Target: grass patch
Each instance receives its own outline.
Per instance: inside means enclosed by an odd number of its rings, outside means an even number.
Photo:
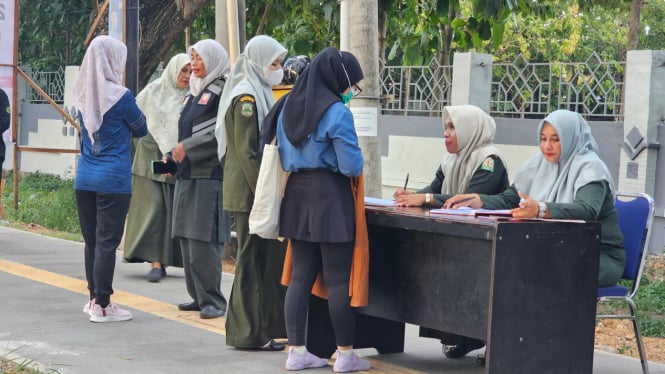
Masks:
[[[74,240],[82,240],[78,218],[74,190],[74,181],[70,179],[62,179],[57,176],[37,172],[35,173],[20,173],[18,183],[18,210],[14,210],[14,182],[12,173],[7,173],[2,179],[6,181],[2,199],[9,221],[17,224],[36,225],[59,232],[59,237]]]

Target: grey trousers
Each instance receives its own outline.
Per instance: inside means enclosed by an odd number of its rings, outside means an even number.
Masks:
[[[206,242],[185,238],[179,238],[180,240],[187,291],[191,298],[198,303],[201,308],[210,305],[225,312],[227,308],[227,301],[221,290],[221,268],[223,249],[223,245],[214,241]]]

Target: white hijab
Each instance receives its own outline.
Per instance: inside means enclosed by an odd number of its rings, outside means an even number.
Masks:
[[[105,35],[93,39],[85,54],[74,86],[75,98],[75,106],[81,113],[83,124],[87,130],[90,140],[94,144],[94,135],[103,124],[103,116],[111,108],[124,96],[128,89],[122,85],[122,75],[125,67],[127,52],[126,46],[120,41]]]
[[[286,57],[287,49],[274,39],[265,35],[258,35],[249,40],[243,52],[236,61],[225,85],[220,101],[215,132],[218,143],[218,156],[220,161],[225,154],[226,145],[225,115],[234,98],[240,95],[248,94],[254,97],[257,110],[258,127],[260,132],[263,120],[275,102],[271,85],[265,82],[263,78],[266,77],[266,71],[275,59]]]
[[[442,118],[444,129],[446,119],[450,117],[454,125],[457,138],[458,152],[454,154],[450,153],[443,158],[441,165],[444,176],[441,193],[450,195],[454,194],[465,193],[474,174],[487,157],[494,155],[500,158],[505,166],[507,165],[502,154],[493,143],[496,131],[495,121],[487,114],[478,107],[472,105],[444,106]]]
[[[530,158],[516,174],[514,183],[517,190],[525,192],[528,196],[538,201],[568,203],[574,202],[575,195],[579,188],[591,182],[604,180],[608,182],[611,190],[614,195],[613,179],[607,167],[598,154],[598,147],[591,133],[589,126],[580,114],[566,110],[558,110],[553,112],[541,121],[538,130],[539,138],[545,122],[551,124],[557,132],[561,146],[561,157],[557,163],[549,163],[540,152]]]
[[[162,154],[169,152],[174,148],[177,142],[178,132],[178,121],[184,97],[187,92],[187,88],[182,89],[177,86],[177,81],[179,74],[183,67],[190,63],[188,55],[184,53],[180,53],[171,58],[161,76],[147,85],[136,97],[137,104],[146,117],[148,129],[150,133],[155,140]]]
[[[189,47],[188,54],[191,60],[193,50],[202,58],[206,71],[206,76],[203,78],[197,78],[192,74],[190,81],[190,91],[194,97],[198,97],[205,88],[211,83],[217,79],[222,77],[228,73],[230,66],[230,61],[228,53],[220,43],[212,39],[204,39]]]

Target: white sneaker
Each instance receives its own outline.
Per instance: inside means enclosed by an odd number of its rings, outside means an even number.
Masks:
[[[95,304],[95,300],[94,298],[90,300],[84,305],[83,310],[84,313],[90,315],[90,313],[92,306],[93,305]]]
[[[122,309],[118,307],[113,303],[109,303],[106,308],[102,308],[100,305],[95,303],[92,306],[90,310],[90,322],[105,322],[126,321],[132,319],[132,312]]]

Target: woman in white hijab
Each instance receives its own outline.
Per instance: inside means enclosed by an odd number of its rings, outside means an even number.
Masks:
[[[508,176],[502,154],[493,143],[496,131],[496,126],[494,120],[478,107],[472,105],[444,106],[442,118],[444,130],[445,145],[447,152],[435,174],[435,178],[430,185],[413,193],[403,189],[396,190],[393,197],[399,206],[428,206],[441,207],[450,196],[462,193],[473,193],[494,194],[504,191],[509,185]]]
[[[115,263],[116,250],[121,240],[131,195],[131,138],[145,136],[147,132],[146,120],[129,90],[122,85],[122,76],[126,60],[126,47],[122,42],[107,36],[98,36],[90,43],[83,60],[74,88],[76,106],[81,127],[81,150],[75,182],[75,192],[80,225],[85,244],[85,267],[90,299],[83,309],[92,322],[126,321],[132,318],[131,312],[120,308],[110,301]]]
[[[178,140],[178,120],[183,101],[188,90],[191,71],[191,63],[187,54],[181,52],[170,59],[161,76],[150,83],[139,93],[136,99],[138,105],[146,116],[149,134],[135,142],[132,171],[132,181],[133,197],[130,202],[124,242],[124,262],[151,262],[151,268],[146,277],[149,282],[158,282],[166,276],[165,266],[182,267],[182,257],[179,244],[171,235],[173,199],[175,178],[170,175],[153,173],[151,166],[153,161],[162,159],[164,155],[172,150]]]
[[[625,264],[625,249],[623,245],[623,237],[618,226],[618,216],[614,206],[615,201],[613,180],[607,166],[599,157],[597,144],[594,140],[587,122],[577,113],[566,110],[556,110],[541,121],[538,131],[541,151],[529,159],[516,174],[514,184],[501,194],[491,196],[475,194],[454,196],[445,203],[446,208],[456,208],[460,206],[470,206],[474,208],[505,209],[512,208],[512,217],[525,218],[533,218],[576,219],[601,222],[601,248],[599,270],[599,286],[607,286],[615,284],[622,274]]]
[[[188,53],[191,61],[192,75],[190,82],[190,93],[185,97],[182,110],[178,121],[178,141],[165,160],[175,161],[177,167],[173,214],[173,236],[179,240],[182,256],[187,291],[192,301],[178,304],[179,310],[190,311],[198,311],[202,319],[219,318],[226,312],[227,302],[220,288],[223,244],[230,241],[230,223],[228,215],[222,209],[222,188],[223,166],[217,157],[217,142],[214,135],[214,131],[220,100],[225,84],[225,75],[229,69],[229,56],[225,49],[215,40],[207,39],[198,42],[189,48]]]
[[[285,290],[279,283],[286,244],[273,240],[266,240],[249,233],[249,213],[253,202],[260,162],[258,148],[260,131],[265,117],[274,103],[272,86],[280,83],[283,76],[281,64],[288,50],[270,36],[260,35],[251,39],[235,63],[220,102],[215,133],[218,141],[218,157],[225,157],[223,206],[234,218],[238,244],[235,276],[230,298],[230,305],[226,323],[226,344],[237,348],[271,350],[282,350],[285,345],[276,343],[271,338],[286,336],[283,310]]]
[[[510,185],[505,162],[501,153],[493,143],[496,131],[495,121],[478,107],[472,105],[444,106],[443,113],[444,135],[447,152],[435,174],[435,178],[430,185],[414,193],[401,189],[395,192],[394,197],[397,204],[401,206],[430,206],[441,207],[447,199],[456,194],[469,193],[496,194],[504,191]],[[420,336],[440,339],[444,347],[443,351],[447,358],[461,358],[473,350],[481,348],[485,345],[485,341],[432,329],[420,327]]]

